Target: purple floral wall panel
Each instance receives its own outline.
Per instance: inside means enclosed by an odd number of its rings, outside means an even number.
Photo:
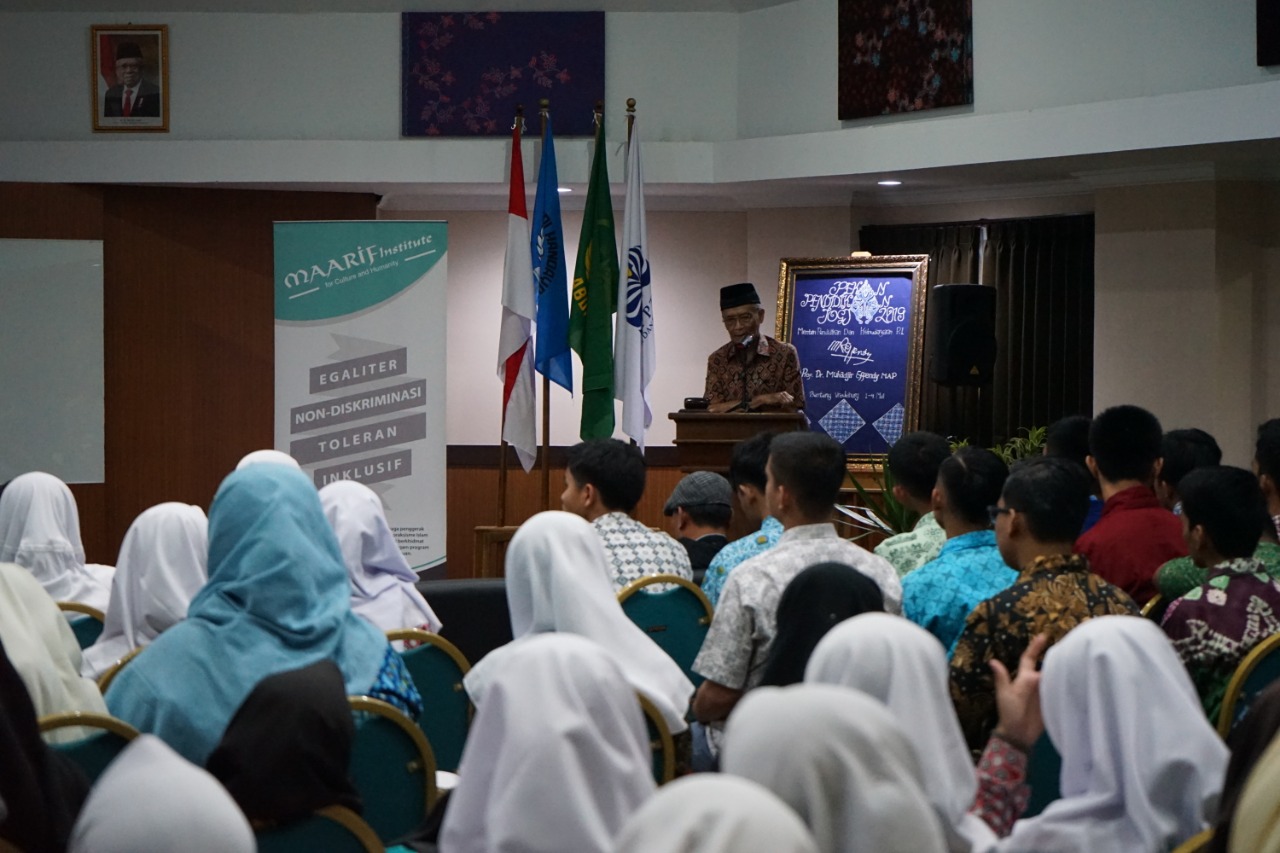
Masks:
[[[593,134],[593,108],[604,96],[604,12],[491,12],[487,13],[402,13],[402,136],[499,136],[509,134],[516,104],[523,104],[530,134],[538,133],[538,100],[549,98],[557,136]]]
[[[839,120],[968,104],[973,102],[972,39],[972,0],[839,0],[838,50],[839,54]]]

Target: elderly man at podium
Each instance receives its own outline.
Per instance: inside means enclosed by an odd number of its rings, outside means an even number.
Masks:
[[[720,292],[721,317],[731,340],[708,357],[705,391],[711,413],[739,411],[795,411],[804,407],[804,396],[797,349],[792,345],[762,334],[760,328],[765,314],[753,283],[740,283],[723,287]]]

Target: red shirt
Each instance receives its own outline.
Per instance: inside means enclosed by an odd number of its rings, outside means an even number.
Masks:
[[[1140,606],[1157,593],[1152,579],[1156,571],[1167,560],[1188,555],[1179,518],[1161,506],[1154,492],[1145,486],[1135,486],[1117,493],[1105,502],[1099,522],[1076,541],[1074,552],[1087,556],[1092,572],[1127,592]]]

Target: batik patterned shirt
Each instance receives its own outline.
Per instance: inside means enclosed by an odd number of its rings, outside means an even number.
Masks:
[[[1013,585],[1019,574],[1006,565],[998,550],[993,530],[980,530],[947,539],[938,556],[903,579],[903,615],[932,633],[949,652],[963,630],[966,618],[977,604]]]
[[[1087,559],[1081,555],[1050,555],[1038,557],[1018,575],[1016,583],[976,606],[966,619],[963,632],[955,645],[950,665],[951,694],[970,749],[981,749],[997,722],[993,678],[988,661],[1000,660],[1011,673],[1016,671],[1022,653],[1037,634],[1046,633],[1053,644],[1082,622],[1101,615],[1137,615],[1138,607],[1126,593],[1090,571]]]
[[[946,533],[937,522],[932,512],[922,515],[913,530],[890,537],[875,547],[874,553],[888,560],[896,569],[900,578],[904,578],[910,572],[937,558],[946,540]]]
[[[1168,602],[1185,595],[1191,590],[1207,582],[1209,574],[1209,570],[1196,566],[1191,557],[1183,557],[1168,561],[1157,571],[1154,581],[1159,594]],[[1253,557],[1264,565],[1266,571],[1271,577],[1280,579],[1280,545],[1266,541],[1260,541]]]
[[[601,539],[609,562],[609,569],[615,590],[620,590],[633,580],[650,575],[669,574],[692,580],[692,568],[687,552],[675,539],[663,532],[653,530],[622,512],[612,512],[596,518],[593,525]]]
[[[769,516],[763,520],[761,528],[754,533],[729,543],[712,559],[703,580],[702,588],[713,607],[717,605],[729,573],[746,560],[758,555],[774,547],[784,532],[782,524],[775,517]]]
[[[714,403],[749,400],[758,395],[786,391],[792,395],[795,408],[803,408],[805,400],[797,350],[793,345],[762,335],[752,350],[751,360],[744,363],[741,349],[734,342],[730,342],[714,351],[708,358],[704,396]]]
[[[1171,603],[1162,621],[1162,627],[1172,641],[1196,687],[1209,718],[1216,723],[1227,685],[1240,662],[1255,645],[1280,630],[1280,582],[1271,577],[1261,562],[1251,557],[1226,561],[1210,569],[1207,581]]]

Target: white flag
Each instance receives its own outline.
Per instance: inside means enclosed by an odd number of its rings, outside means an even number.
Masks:
[[[529,252],[530,236],[520,143],[520,129],[518,120],[513,134],[509,200],[508,231],[504,271],[501,324],[497,371],[504,384],[502,438],[513,447],[524,470],[530,472],[535,462],[537,445],[535,421],[534,356],[531,332],[535,308],[535,295],[531,260]]]
[[[622,429],[643,451],[645,431],[652,423],[652,413],[646,392],[655,371],[656,361],[650,268],[648,257],[640,146],[637,124],[633,123],[627,157],[626,192],[623,228],[623,244],[627,258],[619,271],[614,363],[615,377],[615,397],[622,401]]]

